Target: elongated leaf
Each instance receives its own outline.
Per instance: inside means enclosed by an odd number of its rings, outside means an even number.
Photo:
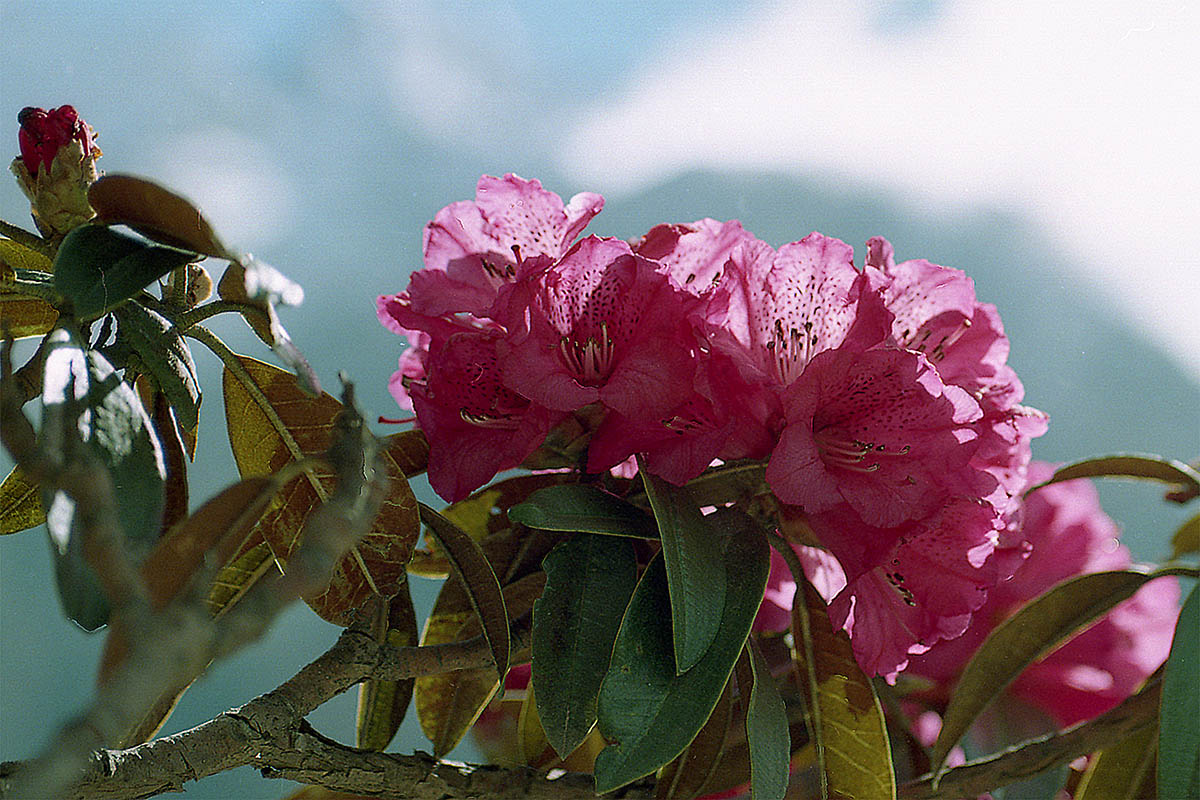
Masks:
[[[201,393],[196,374],[196,367],[189,348],[180,332],[162,315],[136,302],[128,302],[116,310],[123,339],[136,353],[168,399],[181,426],[187,431],[197,426]]]
[[[729,730],[734,721],[733,682],[730,678],[708,719],[696,737],[678,757],[661,770],[656,787],[656,800],[690,800],[700,795],[719,766]]]
[[[53,329],[58,318],[58,311],[50,304],[43,300],[0,290],[0,331],[6,326],[9,333],[14,339],[44,335]]]
[[[1173,560],[1187,554],[1200,552],[1200,514],[1189,519],[1177,530],[1172,539],[1172,550],[1171,559]]]
[[[1132,595],[1148,581],[1163,574],[1126,570],[1086,574],[1060,583],[1029,603],[994,629],[963,670],[944,715],[940,734],[930,756],[935,772],[940,771],[947,755],[982,711],[1031,663],[1045,655],[1086,626],[1098,619],[1114,606]]]
[[[272,474],[304,456],[319,456],[328,448],[335,419],[343,406],[326,393],[314,398],[301,391],[291,373],[245,356],[239,357],[255,387],[272,412],[270,416],[251,391],[226,368],[223,379],[227,424],[235,461],[242,476]],[[419,533],[416,501],[406,478],[386,450],[383,455],[390,474],[389,494],[370,530],[335,568],[328,590],[305,600],[315,612],[334,624],[348,625],[351,611],[374,595],[392,597],[406,579],[406,566]],[[297,538],[308,516],[328,496],[335,482],[331,469],[318,467],[290,482],[280,494],[278,504],[262,518],[259,529],[277,558],[284,564],[298,543]]]
[[[559,759],[547,738],[539,717],[534,687],[529,685],[518,716],[516,735],[520,762],[535,769],[542,769]]]
[[[176,247],[227,260],[231,255],[220,241],[209,222],[198,208],[185,198],[149,180],[128,175],[106,174],[88,188],[88,200],[100,221],[110,224],[125,224],[151,239]]]
[[[568,484],[541,489],[533,494],[524,502],[507,509],[509,519],[538,529],[629,536],[639,538],[656,539],[659,535],[655,520],[640,509],[624,500],[593,486],[580,484]]]
[[[207,597],[206,602],[210,612],[216,617],[236,603],[256,581],[266,574],[280,569],[271,550],[259,529],[255,529],[239,551],[219,570]]]
[[[808,689],[811,729],[821,776],[822,798],[850,798],[857,800],[896,798],[896,786],[885,719],[873,687],[854,659],[852,647],[846,632],[832,629],[824,600],[806,580],[799,580],[792,621],[796,660],[802,682]]]
[[[539,719],[552,748],[564,758],[579,746],[595,723],[598,692],[609,666],[613,645],[625,610],[637,581],[637,561],[630,543],[607,537],[581,534],[557,546],[542,562],[548,580],[545,593],[535,606],[532,648],[532,684],[537,690]]]
[[[694,501],[686,488],[675,486],[642,469],[641,473],[659,530],[668,584],[677,673],[684,673],[703,656],[716,635],[725,602],[726,575],[721,550],[720,538]]]
[[[165,470],[162,451],[146,412],[132,388],[121,382],[107,361],[96,352],[83,350],[69,333],[61,329],[51,334],[44,367],[43,394],[43,420],[61,420],[61,425],[78,425],[81,435],[112,481],[118,520],[128,556],[138,563],[145,558],[160,534],[164,495]],[[109,607],[95,575],[84,559],[81,540],[82,527],[72,499],[62,492],[46,492],[42,498],[47,511],[47,529],[54,547],[59,590],[67,615],[87,630],[93,630],[106,622]],[[76,424],[67,394],[73,388],[74,396],[87,411]]]
[[[41,272],[52,272],[52,263],[49,258],[36,250],[6,237],[0,237],[0,262],[6,265],[14,272],[18,270],[29,270]],[[6,270],[5,275],[11,275]]]
[[[102,225],[86,224],[72,230],[62,242],[54,263],[55,288],[72,302],[76,317],[84,320],[93,319],[118,306],[167,273],[197,259],[196,253],[153,244]]]
[[[733,462],[710,468],[686,485],[697,505],[702,506],[716,506],[765,493],[770,491],[765,480],[765,464],[760,460]]]
[[[1185,463],[1152,455],[1132,454],[1116,454],[1081,461],[1062,467],[1055,472],[1051,479],[1028,490],[1027,494],[1043,486],[1082,477],[1114,477],[1152,480],[1180,487],[1180,491],[1186,496],[1193,497],[1200,493],[1200,473]]]
[[[1093,756],[1073,796],[1074,800],[1135,800],[1139,798],[1155,796],[1142,791],[1146,780],[1153,780],[1157,745],[1157,727],[1147,727],[1135,732],[1127,738]]]
[[[382,446],[389,454],[398,467],[406,476],[411,477],[418,475],[426,471],[429,457],[429,445],[423,432],[419,430],[410,430],[384,437],[382,441]]]
[[[664,559],[656,558],[646,570],[633,595],[615,643],[610,668],[601,687],[598,705],[599,728],[610,744],[595,760],[596,792],[605,793],[649,773],[676,758],[695,737],[710,716],[719,699],[748,634],[765,586],[770,558],[764,538],[749,518],[736,510],[724,509],[715,512],[714,529],[725,531],[726,600],[716,636],[708,650],[686,673],[677,673],[670,623],[662,612],[670,603]]]
[[[188,461],[185,444],[179,431],[179,427],[165,395],[146,375],[137,377],[134,386],[139,398],[149,414],[163,451],[166,478],[164,488],[164,505],[162,519],[162,530],[164,534],[173,526],[187,516],[190,505],[189,498],[190,493],[187,475]]]
[[[496,671],[501,681],[508,669],[509,651],[509,638],[508,617],[499,581],[479,545],[466,533],[428,506],[420,503],[420,517],[449,559],[454,574],[466,589],[472,607],[482,624],[483,632],[493,656]]]
[[[32,528],[43,523],[46,517],[42,503],[40,486],[28,480],[19,466],[13,469],[0,485],[0,535],[13,533]]]
[[[501,684],[494,666],[418,677],[415,686],[415,708],[423,731],[433,744],[434,753],[439,757],[453,749],[487,706]],[[468,592],[462,581],[455,577],[446,581],[425,624],[421,644],[427,645],[464,640],[479,636],[482,629]],[[504,606],[518,614],[528,613],[544,587],[544,574],[529,574],[505,588]],[[503,557],[512,552],[507,548],[496,548],[493,543],[493,554]]]
[[[371,679],[360,684],[356,725],[356,746],[362,749],[382,751],[390,744],[405,716],[413,696],[414,680],[390,681]],[[397,595],[387,602],[379,601],[380,623],[377,627],[377,633],[382,633],[388,643],[395,647],[415,646],[419,640],[418,626],[409,588],[406,584]]]
[[[1200,725],[1200,682],[1196,679],[1200,671],[1200,585],[1193,587],[1182,608],[1164,674],[1161,705],[1158,753],[1157,784],[1160,798],[1200,797]]]
[[[753,680],[746,711],[746,732],[750,755],[752,800],[783,800],[788,787],[791,743],[787,715],[782,698],[763,656],[752,638],[746,641]]]

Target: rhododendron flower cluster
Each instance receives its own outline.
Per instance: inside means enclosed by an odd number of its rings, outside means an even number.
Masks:
[[[425,264],[402,293],[378,298],[379,319],[411,343],[390,386],[400,405],[412,408],[431,445],[429,479],[437,492],[452,502],[530,457],[558,429],[582,430],[587,456],[575,466],[594,473],[609,470],[638,454],[647,470],[682,485],[719,460],[765,460],[767,481],[778,501],[802,517],[840,568],[846,584],[830,603],[833,622],[851,632],[860,662],[870,674],[892,675],[936,641],[961,635],[989,588],[1012,573],[1017,561],[993,556],[1024,480],[1031,439],[1045,431],[1045,416],[1021,406],[1022,386],[1006,362],[1008,345],[995,309],[976,300],[972,283],[962,272],[923,261],[896,262],[886,240],[872,238],[859,265],[849,244],[816,232],[775,249],[731,220],[658,225],[633,241],[580,235],[604,203],[598,195],[583,193],[565,203],[534,180],[482,177],[475,200],[447,205],[425,229]]]

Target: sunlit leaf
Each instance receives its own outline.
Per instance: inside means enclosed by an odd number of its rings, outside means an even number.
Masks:
[[[896,797],[896,785],[884,715],[872,685],[854,659],[852,647],[846,632],[832,629],[824,600],[805,579],[798,584],[792,624],[795,641],[795,657],[802,684],[807,687],[813,739],[821,775],[822,797],[871,800]]]
[[[1164,573],[1148,573],[1135,570],[1123,570],[1087,574],[1064,581],[1030,602],[992,631],[963,670],[944,715],[941,731],[931,754],[931,761],[936,772],[940,769],[947,755],[982,711],[989,706],[1026,667],[1105,614],[1114,606],[1133,595],[1142,585]]]
[[[38,485],[28,480],[23,471],[17,465],[0,484],[0,535],[22,531],[42,524],[46,518],[41,499],[41,491]]]
[[[277,572],[279,568],[271,549],[263,537],[261,531],[255,529],[240,550],[219,570],[206,599],[207,608],[214,616],[219,615],[236,603],[263,575],[273,572]]]
[[[38,251],[5,237],[0,237],[0,260],[15,272],[17,270],[31,270],[41,272],[52,272],[52,262],[48,257]]]
[[[1155,796],[1153,792],[1148,793],[1144,791],[1146,781],[1153,781],[1157,746],[1157,727],[1150,726],[1137,731],[1122,741],[1094,755],[1073,795],[1073,800],[1135,800],[1139,798]]]
[[[1152,480],[1179,487],[1180,500],[1200,494],[1200,473],[1185,463],[1152,455],[1132,454],[1117,454],[1080,461],[1059,468],[1049,480],[1028,490],[1027,494],[1044,486],[1078,478],[1110,477]]]
[[[753,639],[748,639],[746,646],[752,671],[752,685],[746,710],[746,730],[750,759],[752,800],[783,800],[789,781],[790,740],[787,715],[782,698],[764,658]]]
[[[181,426],[187,431],[197,426],[201,393],[191,352],[183,337],[175,326],[162,315],[136,302],[128,302],[115,311],[122,338],[137,354],[142,365],[153,377],[168,399]]]
[[[0,291],[0,331],[6,326],[10,336],[15,339],[44,335],[53,329],[58,318],[58,310],[44,300],[6,291]]]
[[[510,526],[510,518],[503,513],[539,491],[574,479],[572,475],[561,473],[522,475],[496,482],[473,493],[468,497],[447,507],[441,513],[469,534],[475,541],[482,541],[485,537]]]
[[[1200,644],[1200,584],[1192,588],[1182,608],[1164,673],[1161,706],[1158,751],[1157,784],[1160,798],[1200,797],[1200,712]]]
[[[726,585],[725,564],[721,551],[720,539],[711,523],[711,518],[704,516],[686,488],[675,486],[642,469],[641,473],[659,530],[668,585],[677,672],[682,673],[692,667],[704,654],[712,643],[722,619]]]
[[[412,699],[414,680],[410,678],[398,681],[369,679],[360,684],[356,723],[356,746],[362,749],[382,751],[390,744],[405,716]],[[374,632],[394,647],[415,646],[419,641],[418,626],[409,588],[406,584],[389,602],[380,602],[377,607],[380,619]]]
[[[508,509],[508,519],[533,527],[548,530],[583,532],[652,539],[658,538],[659,534],[654,518],[632,504],[595,486],[573,483],[542,489],[532,494],[523,502]]]
[[[418,677],[415,686],[415,706],[422,729],[433,745],[434,754],[439,757],[453,749],[487,706],[500,685],[499,674],[494,666]],[[471,599],[461,580],[455,577],[446,581],[425,624],[421,644],[426,645],[465,640],[480,635],[482,629]],[[504,588],[504,608],[511,607],[517,614],[528,613],[544,585],[544,574],[530,575]]]
[[[220,241],[209,222],[198,208],[185,198],[151,181],[129,175],[105,174],[88,188],[88,200],[100,221],[110,224],[125,224],[151,239],[172,246],[227,260],[231,255]]]
[[[103,225],[87,224],[73,229],[63,241],[54,262],[54,287],[72,302],[75,315],[82,320],[93,319],[120,305],[169,272],[196,259],[196,253],[154,244]]]
[[[542,769],[559,759],[546,736],[538,714],[536,694],[532,684],[526,688],[526,695],[521,705],[517,723],[516,736],[520,762],[535,769]]]
[[[303,457],[321,455],[328,448],[335,418],[343,406],[326,393],[313,398],[301,391],[291,373],[242,355],[239,360],[253,380],[254,394],[226,368],[223,378],[227,424],[235,461],[242,476],[273,474]],[[389,494],[369,531],[336,566],[329,587],[319,595],[304,599],[320,616],[336,624],[349,624],[350,612],[374,595],[392,597],[406,578],[406,566],[419,532],[416,498],[389,451],[382,453],[390,474]],[[325,467],[317,467],[287,483],[274,507],[264,516],[259,529],[277,558],[284,564],[298,543],[297,539],[309,514],[329,496],[334,484],[333,472]]]
[[[581,534],[557,546],[542,562],[548,579],[545,593],[535,607],[532,649],[532,682],[538,691],[538,714],[546,736],[556,752],[565,757],[581,744],[596,720],[597,697],[609,663],[618,628],[637,581],[637,560],[630,543],[609,537]]]
[[[161,448],[147,413],[132,388],[121,381],[107,361],[96,352],[83,349],[70,333],[62,329],[52,332],[44,366],[43,393],[43,437],[56,434],[51,432],[54,424],[78,426],[78,431],[112,482],[118,522],[126,551],[136,563],[145,558],[161,532],[165,470]],[[46,508],[48,532],[53,546],[60,597],[67,615],[87,630],[94,630],[107,620],[108,604],[95,574],[82,555],[81,522],[73,500],[63,492],[45,492],[42,499]],[[74,407],[86,410],[76,423],[74,419]]]
[[[596,758],[595,775],[597,793],[604,793],[650,773],[676,758],[691,742],[709,718],[720,697],[744,643],[761,600],[768,571],[769,555],[764,537],[751,520],[737,510],[721,509],[714,513],[713,528],[722,532],[725,559],[726,597],[716,636],[708,649],[689,671],[677,673],[670,621],[662,611],[670,606],[664,559],[656,558],[643,574],[627,610],[615,643],[610,669],[602,685],[598,705],[598,720],[601,732],[611,744]]]
[[[1174,535],[1171,542],[1172,546],[1171,560],[1177,559],[1184,555],[1200,552],[1200,513],[1185,522]]]
[[[508,620],[503,594],[497,577],[479,545],[465,532],[430,507],[420,503],[420,518],[448,558],[454,574],[464,587],[472,608],[482,624],[482,630],[491,651],[500,681],[507,672],[510,652]]]

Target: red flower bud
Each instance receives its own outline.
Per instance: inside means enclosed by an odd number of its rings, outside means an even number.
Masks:
[[[21,157],[31,177],[35,178],[42,167],[49,168],[59,150],[73,140],[79,142],[84,156],[91,155],[93,131],[78,115],[73,106],[65,105],[48,111],[40,108],[26,107],[17,114],[20,127],[18,136]]]

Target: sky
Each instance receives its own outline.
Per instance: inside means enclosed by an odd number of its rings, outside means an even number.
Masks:
[[[1200,448],[1200,253],[1189,238],[1200,226],[1200,93],[1195,90],[1195,42],[1200,40],[1200,8],[1185,2],[880,1],[692,2],[596,0],[586,5],[458,0],[239,2],[0,0],[0,138],[16,156],[16,111],[72,103],[99,133],[102,170],[148,175],[198,201],[228,243],[274,264],[305,287],[306,305],[282,311],[283,321],[328,384],[341,368],[357,379],[369,413],[396,413],[385,386],[401,347],[373,318],[374,296],[399,291],[420,260],[421,227],[446,203],[471,197],[478,175],[517,172],[567,197],[582,190],[604,193],[608,205],[588,230],[630,238],[658,222],[736,216],[776,247],[818,228],[860,248],[867,235],[889,235],[901,258],[925,257],[967,270],[984,300],[999,304],[1031,403],[1052,413],[1051,433],[1036,445],[1039,457],[1060,460],[1116,450],[1149,450],[1192,459]],[[30,533],[0,539],[0,759],[27,757],[55,722],[86,701],[99,642],[62,621],[52,592],[45,535]],[[300,607],[285,617],[268,639],[188,691],[169,729],[195,724],[276,685],[332,641],[337,632]],[[1103,496],[1142,558],[1156,558],[1177,511],[1160,509],[1153,489],[1105,486]],[[200,455],[192,472],[194,505],[232,479],[219,393],[212,387],[201,411]],[[252,773],[199,784],[189,796],[282,796]],[[352,738],[353,697],[345,697],[313,717],[321,731]],[[239,352],[271,358],[239,322],[213,324]],[[13,185],[0,189],[0,218],[28,225],[25,200]],[[197,351],[203,386],[220,381],[216,359]],[[409,719],[396,750],[423,746]],[[428,608],[434,589],[422,585],[418,606]]]

